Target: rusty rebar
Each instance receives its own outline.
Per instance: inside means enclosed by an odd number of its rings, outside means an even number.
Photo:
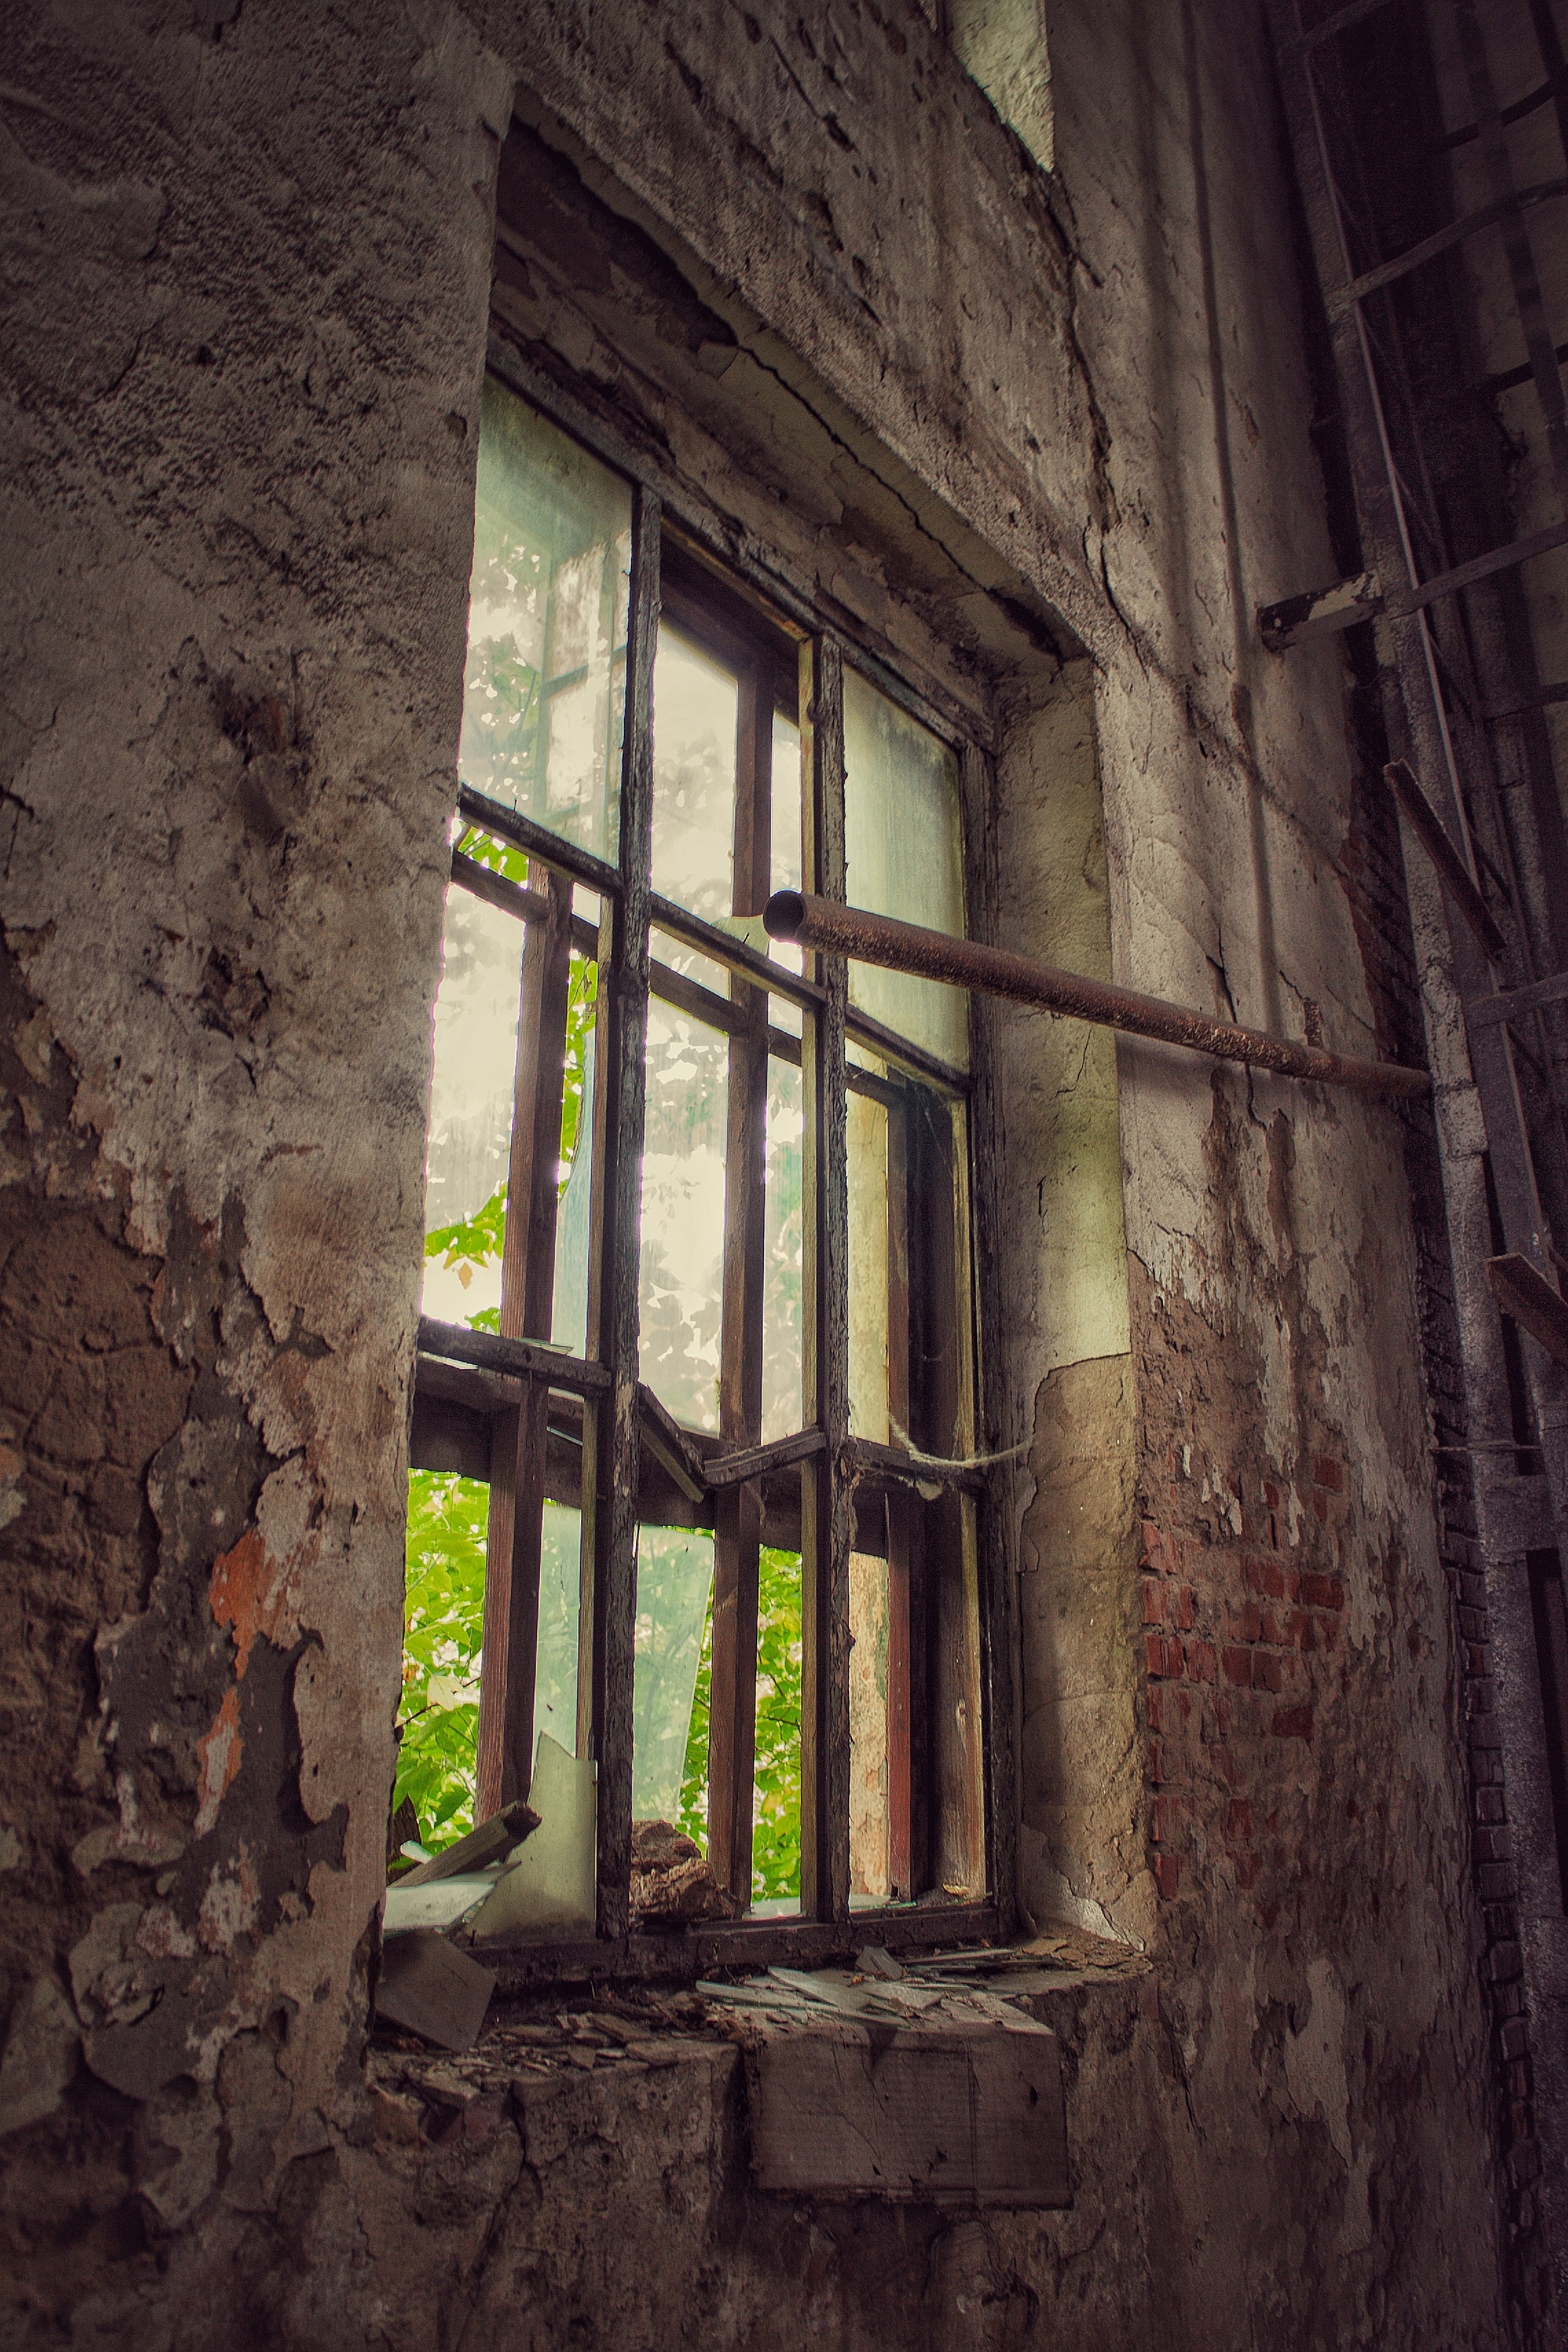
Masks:
[[[768,935],[810,949],[1042,1007],[1054,1013],[1301,1079],[1399,1096],[1425,1095],[1432,1084],[1426,1071],[1390,1063],[1363,1061],[1213,1020],[1194,1011],[1060,969],[1012,951],[970,941],[798,891],[773,893],[763,914]]]

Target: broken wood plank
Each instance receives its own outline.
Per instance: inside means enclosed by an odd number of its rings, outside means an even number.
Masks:
[[[540,1816],[526,1802],[515,1800],[427,1861],[420,1863],[399,1877],[397,1884],[405,1887],[433,1882],[463,1873],[478,1871],[509,1853],[540,1825]]]
[[[566,1391],[595,1394],[609,1387],[610,1374],[605,1363],[584,1360],[547,1344],[448,1324],[423,1316],[419,1319],[416,1345],[422,1354],[474,1365],[495,1373],[532,1380],[542,1379]]]
[[[793,1466],[823,1453],[826,1442],[822,1431],[815,1429],[795,1433],[790,1436],[708,1458],[703,1465],[706,1486],[715,1493]]]
[[[440,2047],[458,2053],[468,2050],[476,2039],[496,1985],[496,1977],[433,1929],[418,1928],[390,1937],[384,1945],[375,2002],[377,2017],[417,2033]]]
[[[647,1383],[637,1384],[642,1442],[689,1502],[703,1501],[708,1486],[702,1459],[690,1439]]]
[[[877,2197],[889,2201],[1044,2208],[1070,2204],[1064,2103],[1057,2038],[1048,2030],[1026,2023],[902,2029],[826,2018],[771,2031],[746,2057],[753,2178],[760,2189],[796,2195]]]
[[[1568,1368],[1568,1303],[1537,1267],[1524,1255],[1515,1252],[1489,1258],[1486,1262],[1489,1283],[1500,1307],[1534,1338],[1558,1363]]]

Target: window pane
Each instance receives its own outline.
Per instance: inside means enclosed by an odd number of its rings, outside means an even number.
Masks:
[[[765,1165],[762,1437],[765,1442],[787,1435],[803,1426],[803,1333],[804,1251],[803,1173],[804,1102],[802,1071],[776,1056],[770,1056],[765,1147]]]
[[[774,710],[772,754],[772,813],[770,855],[770,891],[801,887],[803,845],[801,741],[799,728],[782,712]],[[798,976],[804,970],[804,950],[793,943],[771,940],[768,949],[773,959]],[[781,998],[773,1000],[771,1020],[795,1034],[801,1034],[801,1010]]]
[[[889,1442],[888,1223],[889,1114],[883,1103],[852,1090],[847,1099],[847,1187],[848,1385],[850,1433],[876,1443]]]
[[[713,1572],[713,1538],[706,1532],[644,1526],[638,1528],[635,1641],[633,1818],[678,1822],[699,1669],[709,1612]]]
[[[955,935],[964,933],[962,827],[957,759],[948,747],[851,668],[844,674],[847,893],[849,904]],[[938,983],[852,962],[848,974],[851,1002],[908,1039],[959,1066],[968,1066],[966,992]]]
[[[630,555],[631,488],[496,381],[487,377],[483,394],[468,644],[459,770],[463,782],[608,860],[616,858]]]
[[[710,920],[730,916],[733,906],[733,852],[738,685],[734,676],[668,625],[660,625],[654,672],[653,884],[655,890]]]
[[[717,1430],[722,1289],[728,1048],[725,1035],[654,1000],[649,1005],[647,1063],[647,1103],[642,1186],[640,1302],[641,1375],[675,1418],[696,1429]]]
[[[593,1105],[597,965],[573,952],[562,1118],[562,1183],[558,1208],[551,1339],[578,1355],[585,1354],[593,1162]]]
[[[578,1631],[581,1589],[581,1514],[577,1509],[547,1502],[543,1505],[535,1694],[535,1734],[547,1733],[569,1753],[576,1752],[578,1654]]]
[[[850,1554],[849,1597],[850,1636],[849,1696],[851,1756],[849,1812],[850,1895],[885,1899],[890,1892],[888,1770],[889,1564],[886,1559],[860,1553]]]
[[[523,928],[514,918],[453,887],[446,907],[443,971],[435,1010],[435,1049],[426,1197],[426,1251],[422,1311],[439,1319],[495,1328],[500,1306],[501,1246],[515,1079]]]

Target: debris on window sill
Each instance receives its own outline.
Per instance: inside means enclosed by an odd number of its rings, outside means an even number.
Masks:
[[[633,1926],[646,1929],[679,1928],[695,1921],[732,1919],[741,1916],[741,1906],[719,1884],[695,1841],[666,1821],[634,1821],[630,1897]]]

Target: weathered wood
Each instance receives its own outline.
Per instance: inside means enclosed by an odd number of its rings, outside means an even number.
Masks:
[[[404,1887],[431,1883],[469,1871],[478,1871],[509,1853],[539,1825],[540,1817],[525,1801],[513,1801],[438,1853],[401,1874],[396,1884]]]
[[[476,1764],[476,1807],[486,1817],[526,1794],[531,1780],[539,1593],[546,1475],[548,1391],[537,1381],[528,1383],[516,1412],[493,1430],[479,1717]],[[556,1215],[571,947],[572,884],[560,875],[545,871],[542,917],[530,920],[525,935],[507,1208],[502,1247],[500,1337],[549,1341],[552,1309]]]
[[[619,869],[524,814],[461,783],[458,802],[458,814],[470,824],[520,848],[547,869],[581,883],[602,895],[615,895],[620,885]]]
[[[1057,2036],[1040,2026],[988,2024],[937,2029],[870,2026],[848,2019],[773,2026],[746,2050],[752,2170],[758,2189],[799,2196],[874,2197],[898,2202],[1040,2208],[1070,2204],[1064,2104]]]
[[[803,1470],[801,1906],[806,1916],[833,1920],[847,1917],[849,1727],[848,1667],[849,1489],[841,1465],[847,1437],[847,1211],[845,1060],[847,973],[841,955],[818,958],[822,1001],[805,1033],[803,1066],[806,1110],[804,1179],[806,1287],[804,1318],[805,1390],[826,1441],[824,1454]],[[841,905],[845,896],[842,652],[837,641],[825,634],[802,653],[803,749],[808,779],[805,870],[825,898]]]
[[[891,1893],[907,1900],[917,1891],[913,1836],[910,1540],[911,1496],[896,1486],[885,1496],[888,1592],[886,1745],[889,1874]],[[888,1117],[888,1347],[889,1420],[907,1433],[910,1425],[910,1200],[907,1144],[907,1106],[902,1104]]]
[[[704,1474],[708,1488],[715,1493],[766,1476],[811,1459],[825,1451],[826,1441],[821,1430],[810,1429],[762,1444],[709,1457],[704,1464]]]
[[[1527,1257],[1518,1252],[1489,1257],[1486,1262],[1487,1280],[1500,1306],[1531,1334],[1555,1361],[1568,1367],[1568,1301]]]
[[[584,1442],[594,1462],[591,1507],[585,1515],[584,1559],[591,1563],[591,1617],[581,1635],[580,1725],[597,1760],[598,1927],[605,1937],[624,1935],[628,1918],[631,1843],[636,1552],[642,1415],[638,1394],[639,1221],[648,984],[653,772],[652,686],[658,613],[658,499],[643,487],[635,497],[616,894],[606,901],[611,952],[601,961],[595,1067],[603,1085],[602,1118],[596,1117],[589,1313],[590,1348],[608,1373],[608,1393],[592,1400]]]
[[[693,1503],[703,1501],[708,1490],[702,1457],[695,1449],[689,1438],[648,1385],[639,1382],[638,1394],[642,1443],[684,1496]]]
[[[468,2051],[475,2041],[496,1985],[496,1977],[435,1929],[413,1929],[388,1938],[384,1947],[375,1998],[376,2014],[451,2052]]]
[[[733,1026],[729,1048],[720,1398],[721,1437],[729,1449],[753,1449],[761,1436],[766,1126],[769,1044],[768,997],[763,990],[732,974]],[[751,1895],[761,1499],[756,1486],[731,1481],[719,1496],[716,1508],[708,1790],[709,1859],[719,1883],[743,1905]],[[759,913],[768,896],[771,865],[773,665],[752,661],[738,673],[732,913],[741,917]]]
[[[539,1381],[570,1392],[591,1394],[607,1389],[610,1376],[605,1365],[572,1356],[569,1351],[420,1317],[416,1344],[422,1355],[473,1365],[487,1371],[526,1381]]]

